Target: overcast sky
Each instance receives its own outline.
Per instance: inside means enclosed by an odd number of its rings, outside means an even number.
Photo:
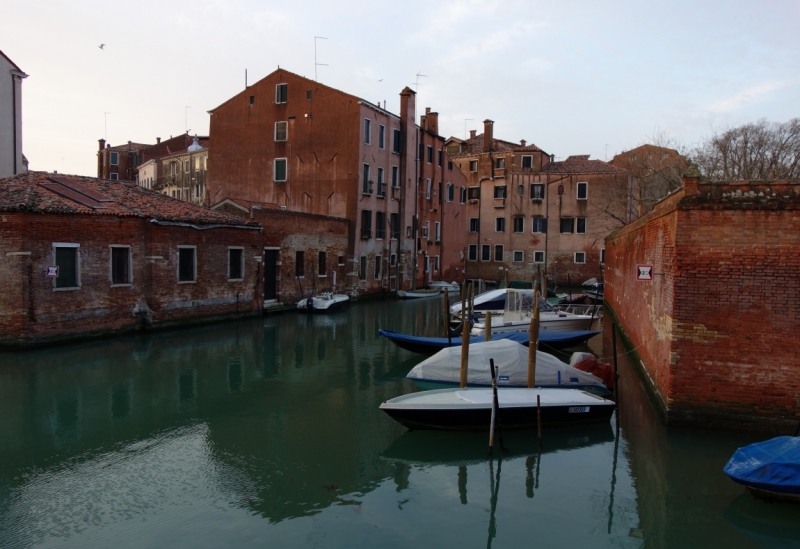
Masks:
[[[418,81],[418,112],[427,106],[440,113],[440,133],[464,138],[465,128],[481,131],[484,118],[495,120],[495,137],[511,141],[526,140],[561,158],[577,153],[603,159],[642,143],[659,130],[691,146],[715,129],[765,118],[781,122],[799,116],[800,94],[800,1],[552,1],[346,1],[334,2],[213,0],[102,2],[41,0],[6,2],[0,9],[3,22],[0,49],[30,76],[23,83],[23,140],[31,169],[96,176],[97,139],[105,137],[114,145],[131,141],[149,143],[186,131],[208,135],[209,111],[243,89],[245,68],[252,83],[280,67],[314,78],[315,35],[328,38],[317,43],[318,81],[371,101],[386,100],[388,110],[399,112],[399,90]]]

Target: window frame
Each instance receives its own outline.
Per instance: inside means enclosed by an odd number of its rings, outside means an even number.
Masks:
[[[469,244],[468,247],[468,251],[467,260],[470,261],[478,261],[478,245],[476,244]]]
[[[368,260],[366,255],[361,255],[359,258],[359,281],[366,281],[367,277]]]
[[[382,277],[382,254],[376,254],[375,259],[375,263],[373,271],[373,276],[376,281],[380,281]]]
[[[132,286],[133,282],[132,253],[132,249],[131,245],[111,244],[109,247],[109,277],[110,287],[128,287]],[[114,283],[114,249],[127,249],[127,278],[128,282],[122,283]]]
[[[493,261],[498,262],[504,262],[504,245],[502,244],[495,244],[494,247]],[[500,259],[498,259],[498,258],[498,253],[499,251]]]
[[[327,278],[327,250],[318,250],[317,274],[319,278]]]
[[[378,141],[378,148],[381,150],[385,150],[385,125],[381,124],[379,124]]]
[[[433,159],[434,155],[433,153],[434,149],[432,145],[427,145],[427,163],[429,164],[433,164]]]
[[[505,217],[496,217],[495,220],[495,233],[505,233]]]
[[[177,248],[178,251],[177,256],[176,274],[177,278],[177,284],[197,284],[197,277],[198,263],[197,254],[197,245],[178,245]],[[193,278],[190,280],[181,280],[181,250],[192,250],[193,268]]]
[[[386,235],[386,223],[385,212],[376,209],[375,218],[375,240],[381,240],[385,239]],[[381,216],[383,218],[381,221]]]
[[[533,263],[536,264],[544,264],[545,262],[545,252],[540,250],[534,250],[533,255]],[[537,254],[541,254],[541,259],[537,261]]]
[[[537,202],[543,201],[544,197],[544,189],[545,185],[542,183],[530,183],[530,193],[532,201],[539,201]],[[540,190],[539,197],[534,189]]]
[[[446,202],[453,202],[454,200],[454,186],[452,183],[448,182],[446,184]]]
[[[434,256],[433,267],[433,272],[439,272],[440,268],[440,258],[439,254]]]
[[[116,151],[110,151],[109,158],[109,165],[112,166],[119,166],[119,153]]]
[[[460,185],[460,204],[466,204],[467,198],[467,187],[462,185],[461,187]]]
[[[228,246],[227,269],[227,282],[240,282],[244,280],[245,266],[245,248],[242,246]],[[239,262],[240,276],[239,278],[231,278],[232,254],[232,250],[238,250],[240,254]]]
[[[586,262],[586,252],[574,252],[574,263],[577,264],[585,264]],[[578,261],[578,256],[582,256],[583,261]]]
[[[487,262],[491,261],[492,254],[491,251],[491,245],[487,244],[482,244],[481,247],[480,262]]]
[[[575,230],[575,218],[570,216],[565,216],[560,218],[559,223],[559,234],[574,234]],[[570,220],[570,230],[565,232],[564,228],[564,223],[566,220]]]
[[[305,250],[295,250],[295,279],[304,279],[305,269]]]
[[[588,182],[577,182],[576,189],[576,200],[588,200]],[[584,196],[581,198],[581,187],[585,190],[583,191]]]
[[[469,233],[478,233],[480,229],[480,217],[473,217],[469,218]],[[474,231],[473,228],[473,224],[474,226]]]
[[[512,262],[515,263],[524,263],[524,260],[525,252],[521,250],[513,250],[512,253]],[[519,255],[519,259],[517,259],[519,253],[520,254],[522,255]]]
[[[288,121],[276,121],[274,125],[274,142],[284,142],[288,141]],[[278,132],[279,125],[283,125],[284,131],[283,139],[279,139]]]
[[[587,217],[575,217],[575,234],[587,234]],[[581,222],[583,226],[581,231]]]
[[[480,200],[480,194],[481,196],[480,190],[481,190],[480,186],[471,186],[469,187],[468,188],[468,194],[467,196],[468,200]]]
[[[532,169],[533,167],[533,155],[521,155],[520,166],[523,169]],[[527,158],[529,165],[530,166],[525,166],[526,160]]]
[[[275,104],[286,104],[288,100],[288,83],[277,83],[276,86],[275,100]]]
[[[369,163],[363,163],[362,170],[362,180],[363,178],[362,187],[362,195],[372,195],[372,186],[370,180],[371,168]]]
[[[59,267],[59,275],[61,271],[57,262],[57,248],[69,248],[74,249],[75,259],[75,286],[66,286],[58,287],[57,284],[58,277],[53,277],[53,291],[69,291],[80,290],[82,286],[80,273],[81,271],[80,244],[78,243],[53,242],[51,245],[53,252],[52,251],[53,264]]]
[[[119,180],[118,173],[116,172],[110,172],[109,175],[109,179],[113,181],[115,181]]]
[[[496,199],[507,199],[507,185],[494,185],[493,198]]]
[[[371,145],[371,118],[364,118],[364,122],[363,126],[364,132],[364,145]]]
[[[495,169],[505,169],[506,166],[505,157],[497,157],[495,161]]]
[[[273,182],[282,183],[288,181],[288,158],[283,157],[273,159]],[[278,163],[282,161],[284,168],[284,179],[278,179]]]
[[[386,195],[384,176],[384,168],[379,166],[378,165],[377,172],[377,196],[383,199]]]
[[[601,248],[600,253],[600,264],[603,265],[605,264],[605,259],[606,261],[605,254],[606,250],[605,248]]]
[[[513,233],[524,233],[524,223],[525,217],[521,215],[517,215],[512,217],[513,223]],[[520,226],[518,231],[517,227],[518,223]]]
[[[441,240],[441,222],[435,220],[434,225],[434,242],[440,242]]]
[[[470,173],[477,173],[478,171],[478,160],[470,160],[469,169]]]
[[[361,239],[372,239],[372,210],[366,209],[361,209],[361,224],[360,231]]]
[[[427,200],[431,200],[432,194],[432,181],[430,178],[426,178],[426,198]]]
[[[392,188],[400,188],[399,171],[399,166],[392,166]]]
[[[544,216],[532,216],[532,220],[531,224],[532,230],[532,234],[547,234],[547,218]],[[538,228],[540,230],[535,230]]]
[[[402,133],[400,129],[395,128],[393,131],[393,147],[392,152],[396,154],[402,154]]]

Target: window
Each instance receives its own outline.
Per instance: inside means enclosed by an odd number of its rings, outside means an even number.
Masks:
[[[480,187],[469,187],[468,192],[468,197],[470,200],[475,199],[480,199]]]
[[[173,176],[177,174],[177,162],[171,162],[170,165],[170,175],[174,175]]]
[[[574,218],[568,217],[562,217],[560,221],[560,233],[565,234],[573,233],[574,229]]]
[[[194,190],[195,188],[195,198],[199,198],[200,196],[200,187],[199,185],[195,185]]]
[[[118,180],[118,173],[114,172],[112,172],[108,175],[110,176],[110,180]]]
[[[58,275],[55,280],[55,288],[80,288],[80,273],[79,244],[54,244],[54,248],[55,264],[58,268]]]
[[[505,218],[503,217],[499,217],[497,218],[496,219],[496,224],[495,231],[498,232],[504,232],[505,230]]]
[[[494,258],[495,261],[502,262],[504,259],[504,249],[503,245],[495,245],[495,249]]]
[[[518,263],[522,263],[524,260],[524,252],[522,251],[513,251],[513,256],[512,258],[513,262]]]
[[[547,233],[547,222],[546,218],[539,216],[534,216],[532,219],[532,233]]]
[[[385,149],[385,126],[383,125],[379,125],[379,133],[378,138],[379,140],[378,145],[381,150]]]
[[[467,196],[467,191],[466,187],[462,186],[460,188],[460,203],[465,205]]]
[[[600,251],[600,264],[604,264],[605,262],[605,248],[602,248]]]
[[[364,143],[369,145],[371,142],[371,120],[369,119],[364,119]]]
[[[132,279],[131,272],[131,250],[130,246],[113,246],[110,248],[111,272],[111,285],[129,285]]]
[[[396,253],[392,253],[391,255],[390,253],[390,262],[389,260],[390,267],[395,267],[397,264],[397,255]]]
[[[295,258],[295,276],[298,278],[304,278],[304,251],[296,251]]]
[[[474,218],[470,218],[469,223],[469,232],[474,233],[480,232],[479,231],[479,218],[475,217]]]
[[[401,153],[401,131],[398,129],[393,129],[393,151],[391,152],[397,153]]]
[[[442,149],[439,149],[438,152],[438,166],[443,166],[443,163],[444,153]]]
[[[513,231],[516,233],[520,233],[524,232],[524,217],[520,216],[517,216],[513,218]]]
[[[110,165],[114,166],[118,166],[118,152],[111,152],[110,155]]]
[[[440,268],[440,258],[437,254],[435,257],[434,255],[434,263],[433,270],[434,272],[438,272]]]
[[[385,212],[377,211],[375,219],[375,239],[384,239],[385,237],[386,227]]]
[[[361,239],[367,239],[371,238],[372,234],[372,214],[371,210],[362,210],[361,223]]]
[[[446,188],[446,201],[451,203],[454,199],[454,186],[450,183],[448,181]]]
[[[471,261],[477,261],[477,245],[475,244],[470,244],[468,248],[468,260]]]
[[[423,272],[427,273],[429,270],[429,258],[427,254],[425,256],[424,254],[423,267]]]
[[[428,221],[422,228],[422,237],[427,238],[428,239],[430,222]]]
[[[433,152],[433,148],[430,144],[427,147],[427,163],[432,164],[433,162],[433,158],[434,154]]]
[[[544,184],[531,184],[530,188],[531,192],[531,199],[535,201],[539,201],[543,200],[544,196]]]
[[[494,198],[497,199],[505,199],[506,197],[506,186],[504,185],[499,185],[494,187]]]
[[[244,264],[244,249],[241,247],[230,247],[228,250],[228,281],[243,280]]]
[[[363,166],[363,175],[362,194],[371,194],[372,186],[370,180],[370,165],[365,163]]]
[[[505,158],[503,157],[501,158],[497,158],[496,161],[496,169],[504,169],[505,167]]]
[[[470,168],[470,172],[477,172],[478,170],[478,161],[476,160],[470,160],[470,165],[469,163]]]
[[[378,254],[375,259],[374,276],[375,280],[379,280],[381,279],[382,263],[382,255]]]
[[[276,84],[276,96],[275,103],[278,104],[287,103],[288,87],[288,83]]]
[[[586,234],[586,218],[584,217],[579,217],[577,218],[576,219],[576,233],[581,234]]]
[[[390,237],[393,239],[400,239],[400,224],[399,213],[390,213]]]
[[[584,264],[585,262],[585,252],[575,252],[574,257],[574,263],[579,264]]]
[[[392,166],[392,187],[397,188],[399,188],[399,170],[398,166]]]
[[[318,275],[322,277],[327,277],[327,255],[325,251],[318,251]]]
[[[178,283],[195,282],[196,280],[196,246],[179,246],[178,251]]]
[[[485,244],[481,246],[481,261],[490,261],[491,257],[491,249],[490,245],[486,244]]]
[[[385,185],[384,180],[384,170],[382,167],[378,167],[377,172],[377,186],[378,188],[377,192],[377,196],[382,197],[386,196],[384,185]]]
[[[359,280],[366,280],[367,276],[367,256],[360,256],[359,269]]]
[[[338,254],[337,261],[338,266],[344,266],[345,264],[344,257],[342,253]]]
[[[288,122],[284,121],[275,122],[275,141],[278,142],[287,141],[288,127]]]
[[[255,96],[251,96],[253,95],[249,96],[249,104],[252,105],[254,104],[255,100]]]
[[[453,163],[452,161],[448,161],[448,170],[451,171],[453,170]]]
[[[543,251],[534,251],[534,263],[541,264],[545,263],[545,252]]]
[[[276,158],[274,161],[274,182],[285,182],[287,179],[287,158]]]
[[[434,240],[438,243],[441,239],[441,223],[437,221],[436,223],[435,221],[435,227]]]
[[[524,169],[530,169],[534,166],[532,166],[532,161],[533,157],[530,155],[523,155],[521,158],[521,167]]]
[[[307,93],[307,100],[311,100],[312,98],[312,90],[308,90]]]
[[[519,186],[518,184],[518,195],[523,198],[525,191],[524,185],[520,184]]]
[[[588,182],[577,182],[577,200],[587,200],[588,194]]]
[[[426,198],[430,200],[431,198],[432,182],[430,178],[426,179]]]
[[[188,160],[184,160],[183,165],[183,170],[185,173],[189,173],[190,171],[190,161]]]

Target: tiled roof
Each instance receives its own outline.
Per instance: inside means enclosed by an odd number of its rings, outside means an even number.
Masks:
[[[137,151],[147,147],[153,146],[149,144],[133,143],[127,143],[123,145],[113,146],[108,148],[112,151]]]
[[[565,161],[552,162],[544,166],[541,171],[543,173],[551,173],[568,174],[572,173],[579,174],[610,173],[627,173],[627,171],[600,160],[589,160],[589,155],[574,155],[568,157]]]
[[[0,211],[56,214],[103,215],[146,218],[169,222],[179,222],[200,225],[244,225],[257,227],[259,223],[215,211],[170,197],[141,187],[131,182],[105,180],[81,176],[56,174],[44,172],[28,172],[0,179]],[[66,186],[58,182],[64,181]]]
[[[249,210],[253,208],[266,209],[278,209],[280,206],[276,203],[259,202],[237,198],[231,198],[229,197],[211,206],[212,209],[219,207],[222,203],[227,201],[232,202]]]
[[[533,144],[523,146],[519,143],[514,143],[498,139],[493,139],[494,143],[494,152],[524,152],[528,151],[539,152],[543,150]],[[462,142],[466,144],[464,152],[453,156],[460,156],[480,154],[484,152],[484,134],[479,134]]]

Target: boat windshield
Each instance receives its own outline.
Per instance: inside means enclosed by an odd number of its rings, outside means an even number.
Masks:
[[[509,289],[507,292],[504,313],[504,321],[522,320],[531,317],[534,300],[534,294],[533,290],[523,290]],[[540,295],[539,300],[540,311],[551,311],[555,309]]]

